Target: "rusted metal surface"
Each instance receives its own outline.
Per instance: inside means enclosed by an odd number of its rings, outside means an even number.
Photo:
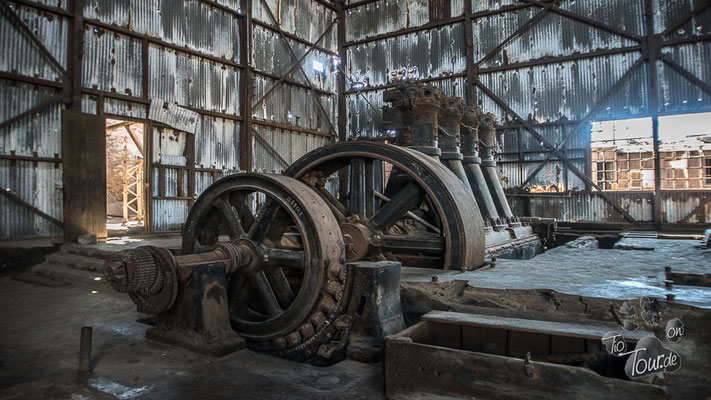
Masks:
[[[435,160],[414,150],[402,147],[365,141],[355,141],[331,144],[307,154],[285,171],[286,175],[298,178],[313,187],[326,198],[341,224],[352,223],[365,226],[366,237],[362,239],[369,244],[367,258],[376,260],[395,259],[412,266],[428,266],[432,268],[458,268],[471,269],[480,267],[483,262],[485,244],[483,222],[480,215],[473,196],[456,176]],[[338,199],[323,189],[327,178],[343,168],[350,177],[350,186],[346,197]],[[406,213],[411,210],[418,215],[419,204],[426,198],[432,205],[431,211],[422,216],[430,225],[412,234],[406,229],[407,223],[396,226],[400,220],[407,220]],[[392,165],[397,172],[390,173],[388,182],[379,184],[381,178],[377,171],[382,162]],[[385,201],[374,194],[381,187],[389,201]]]
[[[93,328],[87,326],[81,328],[80,341],[79,363],[79,367],[76,373],[80,376],[89,376],[91,373],[91,356],[92,338],[92,334]]]
[[[337,318],[344,310],[347,299],[344,295],[346,280],[343,243],[337,221],[324,201],[303,183],[280,175],[256,174],[239,174],[224,178],[207,189],[197,201],[188,218],[183,238],[183,250],[185,254],[202,253],[211,245],[218,242],[220,234],[229,236],[232,246],[236,246],[239,260],[235,272],[229,283],[229,292],[232,322],[239,334],[256,342],[255,346],[263,351],[273,351],[287,357],[309,357],[304,347],[313,351],[325,326],[321,322]],[[251,200],[259,193],[262,197],[257,213],[253,214]],[[249,301],[252,296],[259,298],[258,306],[252,306]],[[296,231],[285,233],[286,229],[293,225]]]

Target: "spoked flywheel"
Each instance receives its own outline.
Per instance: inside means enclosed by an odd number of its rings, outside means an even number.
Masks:
[[[247,265],[228,277],[228,292],[230,316],[234,330],[258,350],[273,352],[288,358],[304,359],[312,355],[320,344],[328,341],[328,327],[346,311],[348,294],[344,261],[344,246],[338,222],[324,200],[308,186],[292,178],[273,174],[239,174],[226,177],[216,182],[203,192],[192,208],[186,221],[183,235],[182,252],[186,254],[206,252],[216,243],[229,241],[241,250],[241,265]]]
[[[310,152],[295,162],[284,174],[301,180],[316,190],[325,199],[339,223],[345,239],[347,260],[399,260],[406,266],[448,269],[473,269],[483,264],[485,248],[484,225],[473,195],[454,174],[437,161],[415,150],[387,144],[364,141],[350,141],[331,144]],[[334,180],[339,175],[347,177],[347,190],[339,196],[334,195],[335,190],[327,187],[329,179]]]

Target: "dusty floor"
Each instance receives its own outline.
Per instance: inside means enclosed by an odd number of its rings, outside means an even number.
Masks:
[[[0,303],[3,311],[0,316],[0,399],[73,398],[167,399],[214,398],[273,399],[294,398],[359,398],[376,399],[382,397],[380,367],[348,361],[326,368],[312,367],[254,353],[244,350],[222,358],[212,358],[144,341],[143,334],[148,325],[135,322],[139,315],[128,298],[115,296],[104,287],[45,287],[4,278],[0,280]],[[77,378],[75,374],[78,360],[79,334],[81,326],[93,326],[93,375],[88,379]]]
[[[141,316],[126,296],[116,294],[90,277],[53,288],[6,278],[0,279],[0,383],[0,399],[41,398],[74,399],[97,398],[143,399],[152,398],[265,398],[270,399],[293,398],[383,398],[381,366],[346,361],[327,369],[298,364],[244,350],[223,358],[212,358],[145,341],[143,335],[148,326],[134,321]],[[496,266],[465,273],[403,269],[403,302],[422,304],[421,313],[436,307],[456,309],[458,305],[473,306],[500,313],[524,310],[530,318],[554,319],[583,318],[600,319],[611,299],[626,300],[646,296],[664,298],[669,291],[664,288],[664,266],[671,265],[675,272],[707,273],[711,263],[711,250],[696,249],[697,241],[680,240],[624,239],[630,244],[656,250],[614,250],[557,248],[528,261],[498,259]],[[669,308],[669,315],[686,315],[691,334],[706,345],[711,338],[709,319],[698,308],[711,309],[711,288],[676,287],[670,292],[676,295],[677,308]],[[119,238],[106,243],[82,247],[80,253],[92,258],[126,248],[149,244],[178,249],[180,241],[175,237],[152,237],[138,241],[133,238]],[[89,379],[76,377],[80,327],[93,326],[93,374]],[[696,385],[700,394],[710,386],[693,375],[674,378],[682,385]],[[689,371],[703,369],[705,361],[686,359]],[[708,345],[701,348],[685,348],[686,354],[709,354]],[[615,326],[609,314],[602,318]],[[437,275],[437,282],[432,283],[432,275]],[[597,306],[591,298],[599,299]]]
[[[701,242],[696,240],[645,239],[621,239],[618,243],[655,250],[582,249],[558,247],[528,260],[514,260],[498,259],[494,268],[487,267],[471,272],[446,272],[427,270],[403,269],[403,280],[413,282],[430,281],[432,275],[437,275],[440,281],[465,280],[473,287],[495,289],[548,289],[565,294],[625,300],[634,299],[643,296],[665,298],[667,293],[674,293],[677,302],[704,308],[711,308],[711,288],[674,286],[671,291],[665,289],[664,266],[671,266],[674,272],[687,273],[711,273],[711,249],[697,249]]]

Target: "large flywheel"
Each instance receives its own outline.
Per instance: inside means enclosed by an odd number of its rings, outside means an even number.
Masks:
[[[250,341],[252,347],[265,351],[276,352],[285,357],[303,359],[313,355],[319,344],[328,341],[328,329],[338,317],[344,314],[348,298],[343,240],[338,222],[324,200],[315,192],[303,183],[285,176],[272,174],[237,174],[220,179],[203,192],[192,207],[184,227],[182,250],[184,254],[205,253],[221,242],[230,242],[240,250],[240,269],[229,278],[228,291],[230,318],[235,331]]]
[[[331,144],[310,152],[291,165],[284,174],[299,179],[313,188],[325,199],[339,223],[345,239],[347,260],[397,260],[408,266],[448,269],[473,269],[483,264],[485,245],[483,221],[473,196],[456,176],[437,161],[415,150],[387,144],[364,141],[350,141]],[[339,175],[347,177],[347,190],[339,196],[333,194],[335,189],[327,187],[329,180],[333,181]]]

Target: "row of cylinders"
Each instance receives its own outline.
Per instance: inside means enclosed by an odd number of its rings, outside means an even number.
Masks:
[[[493,151],[496,137],[496,118],[491,114],[484,114],[477,106],[467,106],[460,97],[443,96],[437,88],[421,84],[407,84],[385,91],[383,99],[393,105],[383,109],[386,129],[398,131],[396,138],[398,145],[407,146],[437,159],[457,175],[466,187],[473,193],[486,224],[486,229],[502,229],[521,226],[520,222],[513,214],[506,198],[499,178]]]

